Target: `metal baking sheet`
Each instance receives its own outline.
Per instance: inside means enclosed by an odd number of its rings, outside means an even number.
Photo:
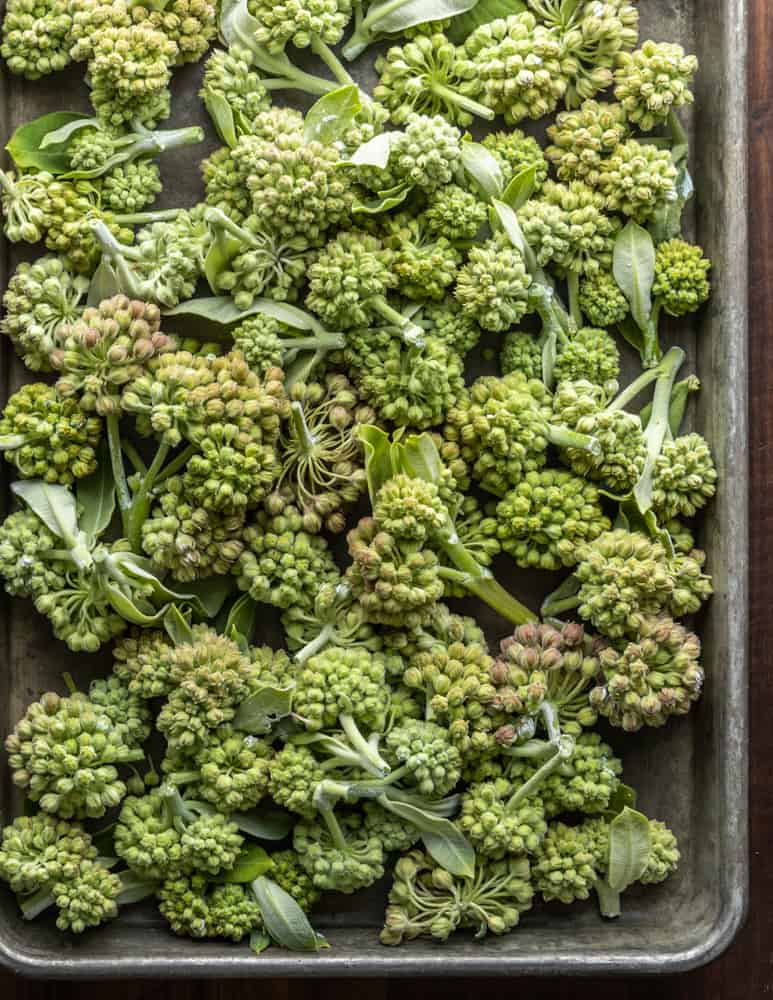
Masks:
[[[643,39],[677,40],[700,58],[695,108],[689,120],[697,195],[690,210],[693,234],[714,260],[713,298],[685,337],[682,325],[679,337],[704,388],[691,418],[712,443],[721,477],[721,489],[700,528],[701,543],[707,550],[717,592],[698,623],[705,645],[706,695],[686,720],[675,720],[663,730],[627,736],[615,731],[608,737],[624,759],[626,779],[639,789],[641,808],[675,828],[684,854],[679,873],[664,885],[626,893],[623,918],[614,922],[601,921],[594,904],[536,906],[509,937],[478,942],[459,934],[444,945],[418,941],[394,950],[379,945],[377,936],[389,881],[353,897],[338,897],[315,918],[332,947],[317,956],[296,955],[274,949],[254,958],[245,946],[180,939],[169,933],[150,902],[130,908],[112,924],[76,938],[61,936],[49,919],[23,924],[11,892],[0,891],[0,961],[26,975],[52,977],[482,976],[675,973],[708,962],[728,946],[745,917],[748,873],[747,822],[747,423],[746,68],[746,0],[640,0]],[[0,675],[0,730],[8,732],[29,701],[48,688],[60,689],[63,670],[85,679],[109,670],[109,655],[77,657],[55,641],[27,601],[13,601],[0,595],[3,665]],[[81,65],[33,84],[7,74],[1,77],[0,126],[4,138],[19,124],[47,111],[88,109]],[[187,149],[163,159],[164,205],[192,205],[203,193]],[[179,70],[175,77],[174,124],[206,122],[197,95],[201,66]],[[28,377],[5,337],[0,348],[3,399]],[[0,758],[0,819],[6,823],[19,809],[19,797]],[[0,258],[3,287],[21,257],[38,254],[6,244]],[[540,595],[528,590],[522,576],[503,577],[522,599],[535,603]],[[3,462],[1,500],[8,504],[8,468]],[[503,635],[503,623],[489,618],[492,641]],[[360,82],[373,83],[367,68]],[[216,145],[210,128],[208,149]]]

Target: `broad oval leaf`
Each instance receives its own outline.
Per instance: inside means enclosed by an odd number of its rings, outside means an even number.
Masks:
[[[607,872],[607,882],[612,890],[619,893],[638,880],[647,866],[650,850],[649,822],[646,816],[626,805],[610,824],[609,845],[609,856]]]
[[[511,243],[525,258],[527,253],[528,247],[516,214],[512,207],[500,200],[494,199],[492,203],[493,212]]]
[[[632,220],[620,232],[615,241],[613,259],[613,273],[618,285],[628,301],[632,315],[639,329],[643,331],[647,329],[652,311],[651,293],[654,280],[655,248],[652,235]]]
[[[93,307],[98,307],[101,302],[121,293],[121,283],[111,260],[103,253],[99,264],[91,280],[88,292],[87,305]]]
[[[460,44],[475,30],[482,25],[498,19],[525,12],[528,7],[520,0],[479,0],[468,10],[455,17],[446,34],[453,43]]]
[[[272,867],[271,859],[265,850],[258,845],[250,844],[242,849],[233,868],[215,880],[221,883],[236,884],[245,884],[253,882],[259,877],[266,874]]]
[[[427,850],[434,857],[434,849],[438,850],[440,856],[435,859],[452,874],[464,878],[474,878],[475,866],[475,857],[473,848],[448,819],[440,818],[414,805],[401,801],[396,801],[387,792],[378,797],[378,802],[385,808],[420,830]]]
[[[232,813],[228,816],[239,828],[243,832],[259,840],[274,841],[281,841],[290,834],[295,822],[294,817],[289,813],[277,808],[260,807],[249,813]]]
[[[471,844],[460,830],[451,822],[444,820],[448,828],[444,831],[433,830],[423,832],[422,840],[427,851],[434,860],[445,869],[456,876],[466,878],[473,878],[475,874],[475,851]]]
[[[88,123],[90,116],[71,112],[53,112],[26,123],[16,129],[6,147],[16,166],[22,169],[30,169],[46,171],[56,176],[65,173],[69,168],[67,149],[70,140],[69,136],[57,143],[50,143],[43,149],[42,142],[52,133],[60,132],[68,126],[79,123]]]
[[[257,603],[247,594],[243,594],[232,604],[222,630],[224,635],[231,636],[234,631],[249,641],[252,637],[256,621]]]
[[[251,885],[258,903],[266,929],[274,942],[289,950],[299,952],[316,952],[328,946],[323,937],[314,930],[305,914],[296,901],[277,884],[264,876],[260,876]]]
[[[304,137],[306,142],[317,141],[325,145],[330,145],[338,139],[350,128],[355,118],[362,110],[362,105],[359,88],[355,85],[345,85],[324,95],[309,109],[304,120]]]
[[[127,905],[138,902],[155,894],[159,887],[158,883],[128,870],[119,874],[121,888],[116,900],[119,906]]]
[[[635,810],[637,796],[635,789],[623,783],[620,783],[611,797],[605,814],[610,819],[618,815],[623,809],[628,807]]]
[[[216,618],[227,599],[234,589],[236,582],[233,576],[215,576],[184,584],[184,593],[171,592],[175,600],[189,601],[195,613],[202,615],[208,619]]]
[[[421,479],[437,485],[440,481],[443,470],[442,464],[436,444],[429,433],[424,433],[420,435],[413,435],[399,446],[401,470],[412,477]]]
[[[71,546],[75,544],[78,532],[77,504],[74,495],[67,487],[47,483],[41,480],[25,480],[13,483],[11,487],[13,493],[25,503],[55,535]]]
[[[273,686],[267,686],[257,691],[249,697],[239,706],[232,724],[235,729],[255,735],[263,735],[269,732],[275,723],[290,714],[293,687],[281,688]]]
[[[501,198],[504,188],[504,180],[501,168],[498,162],[491,152],[482,144],[470,141],[464,141],[461,145],[463,169],[489,199]]]
[[[94,539],[98,538],[109,526],[115,512],[116,494],[111,462],[105,446],[100,449],[98,469],[90,476],[78,481],[76,489],[77,504],[79,508],[79,521],[81,530]]]
[[[247,0],[221,0],[218,27],[221,40],[228,47],[235,44],[240,44],[249,49],[254,48],[254,40],[255,32],[261,28],[260,24],[249,12]]]
[[[374,19],[371,30],[383,33],[397,33],[414,26],[457,16],[473,8],[478,0],[405,0],[401,3],[387,2],[372,4],[368,12],[368,16],[380,7],[386,11],[383,15]]]

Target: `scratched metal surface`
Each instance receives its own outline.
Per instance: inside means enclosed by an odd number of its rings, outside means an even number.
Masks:
[[[746,0],[641,0],[642,38],[679,40],[702,61],[690,125],[693,141],[692,165],[697,191],[688,224],[715,262],[713,299],[690,330],[681,325],[678,338],[705,387],[690,419],[712,443],[721,476],[721,490],[701,528],[701,544],[707,549],[717,591],[699,625],[705,643],[706,695],[689,717],[659,731],[627,736],[614,731],[605,734],[624,758],[626,780],[639,789],[641,809],[671,824],[679,836],[684,858],[679,873],[664,886],[626,893],[623,919],[602,922],[593,903],[534,907],[511,936],[479,942],[460,934],[443,946],[418,941],[395,951],[379,946],[377,935],[389,880],[355,897],[335,897],[314,920],[330,941],[331,949],[317,956],[299,956],[273,949],[256,959],[242,946],[186,941],[170,934],[150,903],[131,907],[113,924],[75,939],[58,934],[50,919],[24,925],[10,892],[0,891],[0,960],[26,975],[56,977],[443,976],[676,972],[706,962],[723,951],[744,919],[747,892],[746,795],[747,749],[746,650],[747,592],[746,260],[745,89]],[[0,633],[4,660],[0,674],[0,728],[7,733],[30,700],[58,684],[63,669],[85,679],[109,670],[109,656],[76,657],[53,639],[29,603],[0,597]],[[15,126],[49,110],[88,110],[81,65],[31,85],[9,75],[1,76],[0,128],[5,138]],[[163,159],[164,205],[193,205],[204,193],[189,149]],[[208,128],[207,153],[216,143],[197,95],[201,66],[176,72],[173,124],[200,122]],[[0,349],[3,399],[26,379],[25,371],[5,338]],[[544,594],[535,591],[533,577],[516,574],[504,559],[497,570],[503,582],[534,607]],[[4,760],[0,758],[0,820],[7,821],[20,806]],[[0,257],[3,287],[21,257],[37,255],[6,244]],[[479,615],[494,642],[503,636],[503,624],[484,609]],[[357,68],[363,86],[373,85],[372,68]],[[7,476],[4,464],[0,503],[8,504]],[[546,574],[544,593],[555,584]]]

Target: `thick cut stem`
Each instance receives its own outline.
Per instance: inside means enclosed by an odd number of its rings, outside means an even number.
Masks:
[[[598,897],[599,905],[599,909],[602,916],[608,918],[618,918],[621,914],[620,893],[612,889],[606,880],[600,879],[595,882],[594,887]]]
[[[152,224],[157,222],[174,221],[184,209],[170,209],[166,210],[143,213],[137,213],[115,216],[114,221],[120,225],[141,225]]]
[[[651,368],[658,364],[662,356],[659,340],[659,317],[662,305],[656,301],[646,327],[642,332],[642,363],[645,368]]]
[[[389,323],[398,327],[404,340],[412,346],[424,347],[424,335],[420,327],[389,305],[383,297],[374,297],[369,303],[375,312]]]
[[[579,276],[577,272],[570,270],[567,274],[567,284],[569,299],[570,314],[573,321],[578,328],[582,326],[582,315],[579,304]]]
[[[549,425],[547,436],[549,441],[558,447],[565,448],[572,448],[587,452],[597,457],[602,456],[602,449],[598,440],[594,437],[577,432],[564,427]]]

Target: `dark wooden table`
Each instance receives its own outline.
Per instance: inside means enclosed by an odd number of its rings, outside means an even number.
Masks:
[[[262,1000],[354,1000],[361,995],[370,1000],[424,1000],[441,996],[455,1000],[500,991],[537,1000],[647,1000],[655,994],[659,1000],[758,1000],[773,993],[773,702],[768,671],[773,643],[773,321],[773,1],[751,0],[750,51],[750,212],[751,322],[750,336],[751,490],[751,769],[751,894],[749,918],[732,947],[712,964],[695,972],[661,979],[549,979],[521,980],[394,981],[325,980],[301,981],[137,983],[34,983],[0,972],[0,995],[6,1000],[101,1000],[107,995],[116,1000],[242,1000],[259,995]]]

